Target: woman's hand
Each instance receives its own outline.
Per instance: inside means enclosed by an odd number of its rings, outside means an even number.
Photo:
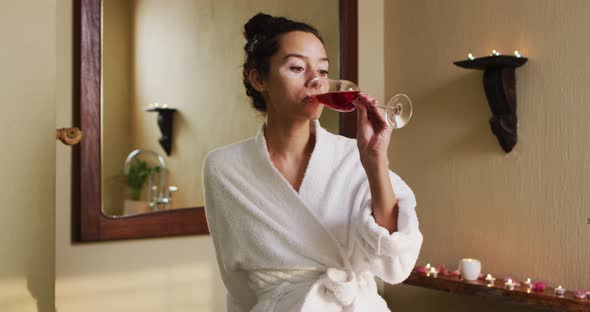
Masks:
[[[389,125],[386,120],[384,110],[377,107],[378,102],[374,98],[360,92],[357,98],[353,102],[357,110],[357,145],[359,150],[361,162],[366,171],[377,171],[382,167],[388,168],[389,163],[387,153],[391,135],[393,129]]]
[[[398,213],[397,201],[389,175],[389,164],[387,152],[390,140],[392,129],[385,119],[385,114],[383,110],[377,107],[377,101],[373,98],[366,95],[361,93],[353,102],[357,110],[357,145],[359,150],[361,163],[367,174],[369,184],[371,193],[371,202],[373,215],[377,224],[387,229],[391,233],[397,231]]]

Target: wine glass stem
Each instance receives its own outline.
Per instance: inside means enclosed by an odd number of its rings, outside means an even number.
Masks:
[[[392,107],[381,105],[374,105],[377,107],[383,108],[396,115],[399,115],[401,112],[401,107],[398,106]]]

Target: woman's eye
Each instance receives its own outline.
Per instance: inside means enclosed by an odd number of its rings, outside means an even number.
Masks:
[[[304,71],[304,68],[302,67],[297,66],[293,66],[289,68],[291,69],[290,70],[294,72],[300,72]]]
[[[326,70],[320,70],[319,72],[321,76],[325,77],[329,75],[327,74],[330,73]]]

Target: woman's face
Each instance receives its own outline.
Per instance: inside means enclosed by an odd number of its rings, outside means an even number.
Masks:
[[[285,34],[281,37],[279,50],[271,57],[269,71],[263,79],[263,95],[266,101],[269,115],[278,115],[280,119],[300,119],[311,120],[319,118],[324,106],[310,99],[310,95],[319,94],[328,90],[321,90],[317,84],[309,82],[315,78],[327,78],[329,64],[326,52],[322,43],[316,36],[311,33],[299,31],[294,31]]]

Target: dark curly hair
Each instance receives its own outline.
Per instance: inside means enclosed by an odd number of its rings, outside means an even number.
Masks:
[[[252,100],[253,107],[257,110],[265,113],[267,110],[267,106],[263,97],[251,84],[249,78],[249,73],[254,69],[263,76],[267,75],[270,68],[270,59],[279,49],[279,42],[280,38],[283,34],[295,31],[301,31],[314,34],[323,44],[323,41],[317,29],[312,26],[305,23],[290,20],[283,17],[275,17],[262,13],[258,13],[249,20],[244,26],[244,36],[247,41],[244,47],[245,56],[243,67],[243,82],[246,89],[246,93]]]

